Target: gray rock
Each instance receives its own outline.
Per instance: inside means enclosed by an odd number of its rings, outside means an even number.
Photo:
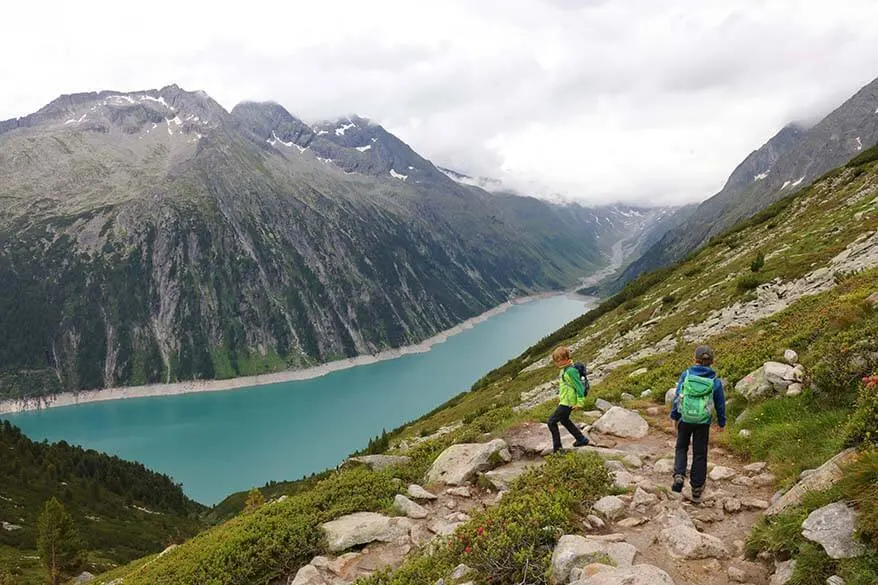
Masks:
[[[639,564],[630,567],[618,568],[611,571],[601,571],[587,578],[575,582],[575,585],[675,585],[674,581],[664,570],[651,565]]]
[[[622,401],[623,400],[626,401],[634,400],[635,398],[632,394],[628,393],[622,393],[620,397]]]
[[[659,540],[664,543],[669,554],[675,558],[690,559],[725,558],[729,556],[729,552],[723,542],[718,538],[711,535],[700,533],[694,528],[682,524],[664,529],[660,534]]]
[[[767,516],[776,514],[790,507],[798,505],[801,501],[804,495],[812,491],[820,491],[827,490],[840,480],[843,474],[842,467],[851,461],[856,457],[856,450],[852,448],[841,452],[829,460],[807,477],[798,483],[786,493],[766,511]]]
[[[795,396],[800,395],[803,391],[803,384],[797,382],[790,384],[787,388],[786,392],[786,396]]]
[[[771,473],[762,473],[752,477],[754,485],[762,487],[770,486],[776,483],[776,476]]]
[[[798,363],[798,353],[791,349],[784,350],[784,359],[787,364],[794,366]]]
[[[739,568],[733,566],[729,566],[727,570],[727,574],[730,581],[741,583],[745,583],[748,581],[746,572]]]
[[[473,571],[470,567],[464,564],[459,564],[452,572],[450,576],[451,580],[457,581],[464,578],[473,572]]]
[[[588,521],[595,530],[599,530],[604,528],[605,524],[604,520],[593,514],[587,516]]]
[[[831,558],[836,559],[852,558],[864,554],[865,546],[854,539],[854,534],[858,512],[841,501],[823,507],[812,512],[802,524],[802,535],[807,539],[820,544]]]
[[[612,571],[616,571],[617,568],[611,565],[600,563],[591,563],[581,568],[574,568],[570,574],[570,583],[581,581],[602,572]]]
[[[791,383],[798,381],[798,375],[792,366],[783,363],[770,361],[765,363],[763,366],[766,382],[770,383],[776,391],[785,391]]]
[[[300,568],[293,579],[289,583],[289,585],[326,585],[326,582],[321,575],[320,571],[314,566],[309,564]]]
[[[741,511],[742,505],[741,500],[735,497],[730,497],[725,500],[723,504],[724,511],[731,513],[736,513]]]
[[[664,400],[665,404],[669,406],[672,405],[676,394],[676,386],[671,388],[666,391]]]
[[[632,528],[648,522],[647,518],[637,517],[627,517],[616,522],[616,526],[624,528]]]
[[[615,471],[610,474],[613,478],[613,485],[617,488],[622,489],[626,489],[631,486],[634,482],[634,476],[630,473],[626,471]]]
[[[84,571],[73,580],[74,585],[81,585],[92,581],[95,579],[95,575],[87,571]]]
[[[742,507],[749,509],[759,509],[764,510],[769,509],[770,503],[764,500],[756,498],[749,497],[741,499]]]
[[[613,404],[603,399],[599,398],[595,401],[595,406],[599,411],[605,412],[613,408]]]
[[[674,469],[674,460],[669,458],[664,458],[659,460],[655,463],[653,467],[653,471],[658,474],[672,474]]]
[[[721,466],[714,466],[709,475],[710,479],[714,481],[720,481],[729,479],[736,476],[736,472],[732,469],[727,467]]]
[[[422,519],[427,517],[428,513],[426,509],[408,498],[400,494],[397,494],[394,499],[394,509],[404,514],[410,518],[417,519]]]
[[[637,413],[620,407],[614,406],[607,411],[603,416],[594,423],[593,430],[606,434],[609,434],[625,438],[643,438],[648,432],[648,423]]]
[[[445,491],[446,494],[463,498],[468,498],[472,497],[472,492],[468,487],[464,486],[459,486],[461,487],[450,488]]]
[[[509,484],[529,469],[538,467],[544,464],[545,460],[540,459],[531,461],[521,460],[513,462],[484,473],[483,476],[496,490],[504,490],[508,489]]]
[[[364,455],[366,456],[351,457],[347,462],[365,465],[374,470],[379,471],[394,466],[407,464],[411,462],[411,458],[406,456],[374,455]]]
[[[845,585],[845,582],[843,578],[837,575],[833,575],[828,577],[826,581],[826,585]]]
[[[595,540],[590,540],[578,535],[564,535],[558,542],[553,553],[551,561],[551,568],[552,580],[556,583],[567,583],[573,568],[582,567],[588,564],[601,561],[605,557],[609,557],[618,567],[630,567],[637,552],[635,547],[627,543],[611,542]]]
[[[785,585],[792,577],[795,570],[796,561],[794,560],[784,562],[776,563],[775,573],[771,576],[770,585]]]
[[[452,535],[456,529],[464,523],[462,521],[458,521],[439,518],[434,518],[427,523],[427,527],[430,532],[443,537]]]
[[[635,378],[643,375],[647,373],[649,369],[645,367],[641,367],[631,372],[628,376],[630,378]]]
[[[643,464],[641,458],[633,454],[629,454],[623,458],[622,462],[626,465],[633,468],[641,468]]]
[[[469,482],[474,479],[477,473],[490,470],[499,461],[509,462],[512,458],[505,441],[501,439],[496,439],[486,443],[455,444],[449,447],[438,456],[427,474],[427,483],[443,483],[447,485],[461,485]]]
[[[745,466],[744,465],[743,469],[746,473],[751,474],[755,474],[763,472],[767,466],[767,462],[756,462]]]
[[[662,411],[661,407],[656,406],[654,407],[648,407],[646,410],[647,415],[652,416],[659,416],[662,412]]]
[[[621,461],[609,459],[604,461],[605,467],[611,472],[622,471],[626,471],[625,465]]]
[[[413,499],[420,500],[434,500],[439,497],[433,494],[422,487],[416,484],[410,484],[407,489],[408,496]]]
[[[743,438],[747,438],[751,436],[752,434],[751,430],[745,429],[740,429],[738,435]]]
[[[773,385],[766,379],[764,367],[760,367],[749,374],[736,383],[735,387],[735,391],[749,400],[761,397],[769,394],[773,392]]]
[[[616,496],[605,496],[596,501],[593,507],[593,510],[608,520],[613,520],[625,513],[626,506],[624,501]]]
[[[641,392],[640,397],[644,399],[649,398],[650,398],[652,394],[652,389],[648,389]]]
[[[638,487],[635,491],[631,504],[631,506],[635,508],[639,506],[647,506],[652,505],[658,502],[657,496],[649,493]]]
[[[412,523],[406,518],[393,518],[370,512],[359,512],[325,523],[321,526],[326,535],[329,552],[340,552],[352,547],[376,541],[398,543],[406,543],[409,539],[409,533]]]

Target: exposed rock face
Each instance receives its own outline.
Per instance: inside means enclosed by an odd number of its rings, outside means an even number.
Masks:
[[[617,406],[613,406],[604,415],[593,424],[592,429],[599,432],[626,438],[640,438],[644,436],[648,433],[648,424],[638,413]]]
[[[405,518],[393,518],[370,512],[358,512],[323,524],[322,527],[326,535],[329,552],[340,552],[352,547],[376,541],[400,543],[408,542],[411,525],[411,521]]]
[[[512,458],[506,443],[501,439],[496,439],[487,443],[460,444],[452,445],[440,454],[427,474],[427,483],[442,483],[448,485],[463,485],[473,480],[479,472],[489,470],[501,461],[510,462]]]
[[[666,572],[659,568],[651,565],[641,564],[628,567],[620,568],[609,571],[602,571],[590,577],[575,582],[575,585],[675,585],[674,581]]]
[[[856,511],[844,503],[837,502],[813,511],[802,524],[802,535],[807,539],[819,543],[830,557],[834,559],[852,558],[864,554],[865,546],[854,539],[854,534],[858,515]]]
[[[776,514],[788,508],[799,504],[803,496],[810,491],[821,491],[829,488],[840,480],[842,476],[842,467],[856,458],[856,449],[848,449],[836,455],[803,479],[771,505],[766,512],[767,516]]]

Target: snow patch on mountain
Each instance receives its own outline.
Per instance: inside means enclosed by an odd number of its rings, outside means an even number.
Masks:
[[[394,169],[390,169],[389,174],[394,178],[399,179],[403,181],[407,181],[408,175],[404,175],[396,172]]]

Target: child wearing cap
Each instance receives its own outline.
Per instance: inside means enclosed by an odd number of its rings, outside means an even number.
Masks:
[[[707,457],[710,427],[712,420],[712,409],[716,412],[717,422],[720,432],[726,426],[725,400],[723,386],[712,367],[714,356],[713,350],[707,346],[698,346],[695,352],[695,364],[682,373],[678,382],[670,416],[675,422],[677,430],[676,449],[672,490],[677,493],[681,492],[685,480],[689,447],[691,442],[693,455],[690,477],[693,503],[700,503],[707,472]]]
[[[559,384],[559,405],[547,422],[552,437],[554,453],[560,451],[562,446],[558,424],[562,424],[575,439],[574,448],[588,445],[589,441],[575,424],[571,421],[570,416],[574,408],[582,407],[584,403],[585,390],[578,371],[573,365],[568,347],[560,346],[554,350],[552,357],[553,363],[560,369]]]

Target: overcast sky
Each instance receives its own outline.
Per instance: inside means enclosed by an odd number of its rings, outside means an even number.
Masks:
[[[434,162],[472,174],[496,177],[534,192],[558,192],[590,202],[625,201],[658,204],[700,201],[718,191],[735,165],[789,121],[815,118],[828,112],[878,75],[878,1],[577,0],[357,0],[209,2],[190,0],[51,2],[6,2],[0,39],[0,120],[28,114],[63,93],[104,89],[139,90],[177,83],[185,89],[206,91],[229,110],[240,100],[274,100],[308,122],[355,112],[376,120]]]

